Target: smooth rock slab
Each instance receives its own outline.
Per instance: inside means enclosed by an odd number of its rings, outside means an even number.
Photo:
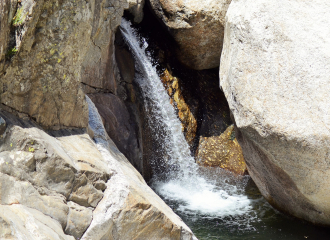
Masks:
[[[264,197],[275,207],[294,216],[319,224],[330,225],[330,104],[330,80],[329,76],[330,68],[330,20],[329,16],[330,2],[326,0],[306,1],[295,0],[291,1],[249,0],[236,0],[231,3],[226,17],[225,38],[220,67],[220,84],[225,94],[232,112],[238,129],[236,136],[242,148],[249,172]]]
[[[31,183],[27,182],[19,181],[13,177],[0,173],[0,204],[5,205],[21,204],[30,208],[35,209],[57,221],[64,229],[67,223],[67,215],[69,211],[69,207],[65,204],[65,199],[58,196],[52,196],[42,195],[33,187]]]
[[[154,12],[159,19],[166,27],[178,44],[177,55],[180,61],[189,67],[197,70],[214,68],[219,66],[223,40],[225,19],[226,12],[231,0],[220,0],[216,1],[212,0],[156,0],[149,0],[152,8]]]

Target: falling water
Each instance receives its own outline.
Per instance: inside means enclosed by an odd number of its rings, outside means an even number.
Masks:
[[[179,201],[181,203],[177,210],[186,211],[197,212],[211,216],[215,216],[242,215],[251,210],[251,201],[245,196],[241,194],[237,186],[223,183],[217,184],[215,179],[208,179],[202,175],[192,156],[191,158],[189,147],[185,139],[181,129],[181,123],[176,114],[169,97],[164,87],[150,58],[146,53],[147,43],[143,38],[139,37],[136,31],[131,27],[129,22],[123,19],[121,26],[121,31],[135,58],[139,74],[137,81],[142,91],[147,109],[152,109],[153,125],[161,125],[164,133],[157,140],[162,142],[165,146],[166,156],[164,160],[170,168],[175,166],[172,171],[165,173],[168,175],[166,181],[162,181],[158,179],[153,182],[153,186],[159,194],[166,198]]]
[[[189,222],[195,233],[199,231],[199,236],[204,239],[244,239],[248,237],[256,239],[300,239],[304,232],[308,235],[321,236],[315,239],[320,239],[328,233],[310,226],[301,226],[301,222],[294,222],[275,211],[269,205],[260,195],[258,191],[251,193],[247,196],[245,188],[248,176],[238,179],[222,169],[208,169],[199,167],[191,156],[189,148],[181,129],[181,124],[170,101],[169,97],[157,73],[156,68],[152,63],[152,58],[145,53],[148,45],[145,39],[139,36],[128,21],[123,18],[120,30],[135,59],[137,72],[136,80],[141,89],[149,123],[158,142],[162,144],[162,161],[169,171],[165,171],[166,177],[156,175],[152,182],[152,187],[184,220]]]

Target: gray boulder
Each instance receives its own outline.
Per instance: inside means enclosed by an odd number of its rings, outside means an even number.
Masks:
[[[291,215],[319,224],[330,225],[330,193],[329,189],[330,173],[330,116],[329,112],[330,94],[330,80],[329,76],[330,62],[330,20],[329,16],[330,2],[326,0],[320,0],[309,2],[296,0],[290,1],[281,0],[277,1],[263,0],[235,0],[231,4],[227,13],[225,30],[225,38],[220,67],[220,84],[225,94],[237,126],[237,139],[242,147],[248,170],[264,197],[275,207]]]
[[[180,61],[187,66],[197,70],[214,68],[219,66],[224,34],[225,15],[231,0],[221,0],[217,1],[209,0],[200,1],[200,0],[189,0],[184,1],[178,0],[149,0],[153,11],[161,22],[162,22],[178,44],[177,55]]]

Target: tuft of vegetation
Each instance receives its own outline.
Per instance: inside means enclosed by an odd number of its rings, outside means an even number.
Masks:
[[[7,51],[6,55],[5,55],[7,60],[11,59],[17,52],[18,50],[17,51],[16,47],[12,48],[11,48]]]
[[[15,16],[14,16],[12,24],[16,27],[22,25],[25,19],[25,17],[23,15],[23,7],[22,7],[18,9],[17,10]]]

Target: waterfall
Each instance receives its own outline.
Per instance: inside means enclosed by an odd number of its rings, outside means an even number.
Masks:
[[[252,210],[251,200],[241,193],[244,188],[226,183],[231,180],[227,177],[219,178],[220,170],[211,176],[203,173],[195,162],[193,157],[191,157],[189,148],[181,129],[181,123],[176,114],[175,110],[171,104],[170,99],[157,73],[156,68],[152,63],[152,59],[146,54],[147,42],[132,28],[130,23],[124,19],[122,19],[120,30],[134,57],[136,62],[137,73],[136,81],[141,89],[145,104],[145,108],[151,110],[149,115],[152,126],[157,132],[157,126],[161,126],[162,134],[157,135],[157,141],[161,142],[165,151],[163,160],[170,169],[167,173],[167,180],[162,180],[156,176],[152,184],[156,192],[164,198],[172,201],[176,201],[179,205],[176,209],[179,211],[197,213],[209,217],[216,217],[237,216],[246,214]]]
[[[140,43],[137,34],[134,29],[131,28],[129,22],[124,19],[122,19],[121,30],[127,44],[129,45],[132,52],[137,63],[136,66],[139,73],[136,79],[142,91],[143,97],[145,100],[145,109],[150,109],[149,116],[153,118],[148,120],[154,125],[152,126],[161,125],[164,133],[157,137],[165,146],[164,148],[167,158],[166,160],[167,166],[175,166],[180,173],[176,173],[176,175],[182,178],[186,178],[197,171],[193,157],[191,157],[189,148],[181,129],[181,123],[176,114],[175,110],[171,104],[170,99],[157,73],[155,68],[152,64],[151,59],[146,55],[145,51],[148,45],[144,38]],[[173,172],[168,172],[168,174],[175,173]],[[156,130],[154,134],[158,134]]]

